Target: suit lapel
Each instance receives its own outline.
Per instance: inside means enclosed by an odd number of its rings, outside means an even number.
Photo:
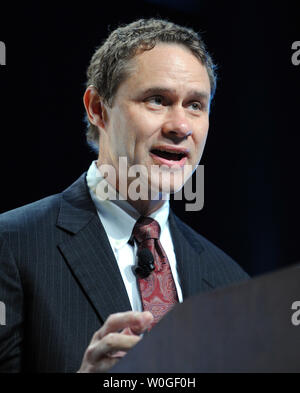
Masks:
[[[179,220],[172,211],[170,211],[169,220],[169,224],[175,252],[179,277],[184,300],[188,297],[211,289],[215,287],[211,267],[207,266],[205,255],[205,250],[199,241],[199,237],[195,238],[195,235],[193,231]]]
[[[60,244],[58,246],[67,263],[89,299],[96,312],[103,321],[111,314],[117,312],[130,310],[131,307],[118,265],[105,232],[90,196],[85,180],[85,173],[78,180],[63,193],[59,215],[57,222],[57,226],[71,234],[67,240]]]

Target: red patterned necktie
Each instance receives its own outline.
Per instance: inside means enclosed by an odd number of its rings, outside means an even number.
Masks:
[[[133,230],[133,235],[138,245],[138,251],[146,248],[150,250],[154,258],[155,269],[148,277],[144,278],[138,277],[138,280],[144,311],[150,311],[154,317],[154,318],[151,328],[178,302],[178,299],[175,285],[170,266],[167,256],[159,240],[160,234],[160,227],[158,222],[149,217],[140,217],[136,223]]]

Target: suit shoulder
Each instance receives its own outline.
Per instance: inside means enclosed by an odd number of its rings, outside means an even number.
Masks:
[[[212,268],[212,264],[218,271],[222,272],[223,271],[232,274],[238,280],[248,279],[249,275],[242,269],[238,263],[222,250],[202,235],[197,232],[184,222],[175,215],[176,224],[180,227],[182,233],[194,249],[199,252],[204,254],[206,261]]]
[[[0,235],[8,232],[10,233],[24,229],[29,230],[31,226],[41,222],[47,222],[52,223],[56,221],[61,199],[61,194],[55,194],[34,202],[0,214]]]

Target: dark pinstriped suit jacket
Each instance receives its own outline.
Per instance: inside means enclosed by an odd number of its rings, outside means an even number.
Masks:
[[[6,326],[0,326],[0,372],[74,372],[79,369],[84,352],[94,333],[111,313],[130,310],[131,306],[112,250],[105,232],[89,194],[85,179],[85,173],[78,180],[62,193],[41,200],[31,204],[0,215],[0,300],[6,304]],[[219,249],[186,225],[171,212],[169,222],[178,265],[178,270],[184,299],[196,293],[227,285],[249,277],[236,263]]]

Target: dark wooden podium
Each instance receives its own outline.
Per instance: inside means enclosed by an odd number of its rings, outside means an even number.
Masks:
[[[295,314],[292,322],[292,315],[298,311],[292,308],[293,303],[300,300],[300,264],[289,268],[265,275],[219,290],[194,296],[179,304],[162,319],[143,340],[126,355],[110,372],[115,373],[189,373],[212,372],[300,372],[300,317]]]

